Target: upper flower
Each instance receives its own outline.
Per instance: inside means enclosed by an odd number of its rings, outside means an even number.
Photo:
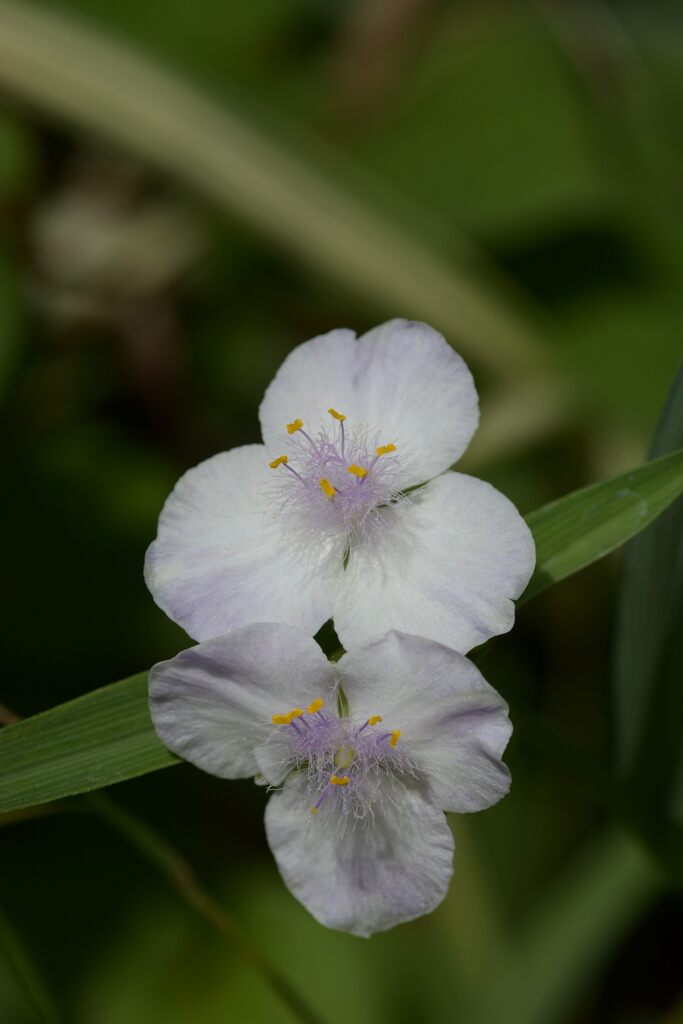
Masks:
[[[509,788],[509,771],[500,759],[511,733],[506,704],[469,661],[451,649],[419,637],[393,632],[346,653],[334,667],[311,638],[285,625],[256,624],[203,643],[153,668],[150,677],[150,709],[159,738],[171,749],[204,770],[227,779],[260,774],[270,786],[279,787],[266,806],[266,833],[283,878],[292,892],[322,924],[366,936],[432,910],[445,897],[452,871],[453,841],[443,811],[476,811],[495,803]]]
[[[200,641],[254,621],[283,621],[313,634],[330,616],[345,647],[392,628],[431,637],[462,652],[513,626],[513,601],[524,589],[535,564],[531,534],[514,506],[490,485],[466,475],[446,472],[467,446],[479,421],[477,395],[469,369],[439,333],[424,324],[394,320],[357,339],[351,331],[337,330],[300,345],[286,358],[266,392],[259,411],[264,445],[245,446],[217,455],[184,474],[169,497],[160,518],[158,536],[146,555],[146,579],[158,605]]]

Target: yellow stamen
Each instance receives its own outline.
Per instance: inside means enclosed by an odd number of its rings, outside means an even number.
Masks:
[[[349,781],[349,776],[346,775],[341,777],[334,775],[330,779],[330,784],[340,786],[344,786],[348,785]]]
[[[314,806],[310,809],[310,813],[313,815],[317,815],[319,812],[319,808],[318,808]]]
[[[377,724],[383,721],[382,716],[378,715],[373,715],[368,720],[368,725],[372,726]]]
[[[304,425],[304,421],[298,418],[289,423],[286,428],[289,435],[300,430]]]
[[[307,708],[307,712],[310,714],[313,714],[320,710],[324,705],[325,701],[321,698],[318,698],[311,702]]]
[[[347,467],[347,472],[359,478],[362,478],[366,476],[368,471],[364,468],[356,464],[353,464]]]
[[[321,477],[320,481],[320,485],[323,492],[328,499],[331,499],[336,492],[336,490],[330,483],[327,479]]]
[[[401,734],[401,731],[397,729],[392,732],[390,742],[390,747],[395,748],[396,745]]]
[[[288,460],[288,455],[284,454],[269,463],[270,468],[275,469],[284,464],[287,464]]]
[[[380,457],[386,454],[396,451],[396,446],[390,443],[386,445],[377,447],[376,452],[377,456]]]
[[[294,719],[303,715],[303,710],[299,708],[295,708],[286,714],[277,714],[272,716],[272,723],[278,725],[289,725]]]
[[[346,418],[345,415],[337,411],[333,408],[329,408],[327,411],[333,418],[340,422],[344,422]]]

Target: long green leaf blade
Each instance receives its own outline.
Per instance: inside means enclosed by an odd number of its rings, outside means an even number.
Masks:
[[[177,760],[161,745],[152,727],[147,705],[146,673],[101,689],[0,731],[0,813],[95,789],[171,765]],[[683,450],[646,464],[632,472],[573,493],[527,517],[536,539],[538,552],[538,568],[525,597],[597,560],[644,528],[683,491]]]
[[[537,569],[521,601],[527,601],[548,586],[584,568],[615,549],[645,528],[683,492],[683,449],[644,464],[635,470],[574,492],[530,514],[526,519],[535,539],[537,550]]]
[[[142,673],[128,679],[99,689],[0,731],[0,813],[92,790],[174,764],[178,760],[158,740],[149,716],[147,697],[147,673]]]
[[[617,760],[622,775],[632,767],[640,739],[645,728],[649,703],[660,671],[663,652],[675,623],[676,592],[681,586],[679,561],[683,547],[683,500],[672,505],[652,527],[645,531],[626,549],[622,579],[615,656],[615,681]],[[654,457],[683,446],[683,364],[672,387],[654,437],[651,452]]]

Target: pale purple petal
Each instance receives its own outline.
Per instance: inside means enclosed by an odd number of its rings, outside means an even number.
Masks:
[[[385,530],[376,530],[371,543],[352,549],[334,604],[335,627],[343,645],[349,649],[378,634],[395,629],[436,640],[463,653],[495,635],[509,631],[514,623],[514,601],[523,591],[534,569],[535,551],[532,535],[514,505],[491,485],[475,478],[449,471],[409,496],[410,502],[385,510]]]
[[[378,327],[356,341],[351,330],[337,330],[304,343],[289,353],[267,390],[259,411],[264,442],[273,456],[289,452],[286,424],[301,418],[308,434],[314,439],[321,429],[329,431],[336,426],[327,410],[332,407],[346,416],[346,429],[350,437],[359,430],[366,431],[374,447],[395,444],[395,481],[403,488],[419,484],[444,471],[461,456],[478,425],[478,399],[472,376],[465,363],[438,332],[423,323],[394,319]]]
[[[225,778],[242,778],[255,775],[259,769],[254,752],[273,732],[272,715],[283,713],[321,697],[326,700],[333,692],[335,684],[334,670],[315,641],[298,630],[284,625],[258,623],[201,643],[152,668],[149,683],[150,711],[155,728],[162,742],[175,753],[207,772]]]
[[[446,470],[463,454],[476,430],[479,418],[478,397],[472,376],[465,362],[438,332],[424,323],[395,319],[381,325],[360,338],[358,346],[362,353],[363,371],[358,383],[359,402],[368,424],[380,428],[384,437],[383,443],[396,443],[400,462],[402,487],[406,487],[425,482]]]
[[[443,813],[433,808],[417,790],[400,786],[385,787],[384,799],[376,801],[366,818],[340,820],[334,813],[312,816],[305,799],[305,785],[294,776],[268,803],[265,819],[268,840],[285,883],[293,894],[322,925],[365,937],[432,911],[445,897],[452,873],[453,838]]]
[[[343,656],[337,666],[352,716],[359,721],[381,713],[384,722],[375,728],[400,729],[399,746],[404,747],[419,773],[429,783],[429,797],[436,806],[446,811],[461,812],[478,811],[495,803],[509,790],[510,778],[508,769],[501,759],[512,730],[505,701],[486,681],[473,663],[450,648],[418,636],[391,632],[352,650]]]
[[[256,621],[281,621],[314,634],[330,616],[339,558],[331,560],[324,544],[302,547],[293,536],[287,534],[271,503],[272,470],[268,466],[268,453],[262,445],[240,447],[214,456],[185,473],[169,496],[160,517],[157,537],[148,550],[145,565],[145,580],[157,604],[195,639],[202,640],[217,636]]]
[[[358,349],[354,331],[346,329],[336,329],[301,344],[292,350],[281,365],[266,391],[259,410],[263,441],[274,458],[287,450],[287,424],[299,418],[303,420],[307,433],[315,437],[321,428],[329,428],[335,424],[327,410],[331,407],[347,415],[352,420],[361,413],[356,401],[356,378],[359,370]]]

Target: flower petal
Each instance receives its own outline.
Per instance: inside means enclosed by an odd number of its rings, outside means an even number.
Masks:
[[[354,332],[347,329],[337,329],[303,343],[291,351],[281,365],[266,391],[259,410],[263,441],[273,456],[279,455],[287,438],[286,425],[298,418],[302,419],[306,430],[312,437],[322,428],[331,429],[333,422],[327,410],[331,407],[351,418],[359,414],[356,398],[355,379],[359,369],[358,348]]]
[[[445,811],[460,812],[478,811],[495,803],[509,790],[509,772],[501,758],[512,731],[506,702],[486,681],[473,663],[452,649],[421,637],[392,632],[351,650],[337,664],[351,716],[363,720],[379,713],[383,716],[383,729],[401,729],[399,743],[408,750],[419,774],[428,780],[430,801]]]
[[[145,563],[145,580],[157,604],[195,639],[204,640],[258,621],[280,621],[300,628],[313,635],[330,616],[338,560],[326,562],[326,548],[311,546],[306,553],[287,536],[268,508],[269,467],[266,449],[260,445],[249,445],[218,454],[185,473],[168,498],[160,516],[157,537],[148,550]]]
[[[332,694],[335,684],[335,672],[315,641],[301,632],[285,625],[258,623],[204,642],[154,666],[150,673],[149,689],[150,711],[155,728],[162,742],[177,754],[207,772],[225,778],[245,778],[259,771],[254,750],[273,733],[272,715]]]
[[[402,488],[422,483],[447,469],[463,453],[478,425],[478,399],[472,376],[462,358],[448,345],[443,336],[424,323],[393,319],[356,340],[352,331],[340,329],[305,342],[289,353],[267,390],[259,411],[264,442],[273,456],[278,456],[286,443],[286,424],[300,417],[308,433],[315,436],[320,429],[333,426],[328,410],[330,406],[346,415],[349,430],[359,425],[371,430],[377,445],[396,444],[397,483]]]
[[[365,937],[432,911],[446,895],[452,872],[453,839],[444,815],[429,804],[419,791],[398,786],[364,818],[344,821],[332,810],[312,816],[305,799],[305,782],[295,777],[289,780],[283,790],[272,796],[266,809],[265,822],[268,840],[285,883],[293,894],[322,925]]]
[[[374,533],[369,544],[353,548],[338,591],[334,609],[335,628],[343,645],[348,649],[373,636],[394,629],[428,637],[464,653],[493,636],[508,631],[514,623],[514,599],[522,593],[532,573],[535,560],[534,542],[528,527],[513,504],[489,484],[469,476],[447,472],[410,496],[411,502],[385,510],[386,530]]]
[[[359,403],[368,426],[381,428],[384,443],[395,443],[398,450],[401,486],[406,487],[422,483],[445,471],[463,454],[476,430],[479,418],[478,397],[472,376],[465,362],[438,332],[424,323],[394,319],[360,337],[358,346],[363,355],[363,371],[358,383]]]

